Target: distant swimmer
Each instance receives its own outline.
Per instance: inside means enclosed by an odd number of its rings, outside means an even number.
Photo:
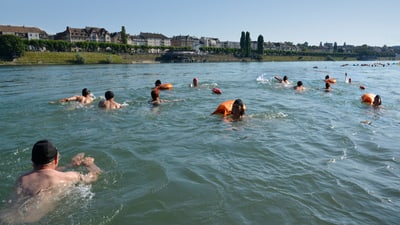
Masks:
[[[170,83],[162,83],[160,80],[156,80],[155,83],[155,88],[157,88],[161,90],[169,90],[173,88],[173,85]]]
[[[161,100],[160,97],[160,92],[158,88],[154,88],[151,92],[152,101],[148,101],[155,106],[157,106],[161,104],[163,102],[167,102],[167,100]]]
[[[351,81],[352,81],[350,77],[347,79],[347,75],[348,76],[346,71],[345,76],[345,82],[347,83],[351,83]]]
[[[229,100],[221,103],[217,108],[212,114],[221,114],[225,117],[229,115],[231,119],[236,120],[237,120],[243,117],[245,113],[246,109],[246,105],[244,105],[242,100],[241,99],[238,99],[234,100]]]
[[[114,97],[114,93],[111,91],[106,91],[105,94],[105,100],[101,100],[98,105],[98,107],[108,109],[106,110],[113,109],[118,109],[122,107],[122,105],[116,102],[115,103]]]
[[[197,87],[198,85],[198,79],[196,77],[194,78],[193,79],[192,87]]]
[[[326,75],[324,80],[325,82],[335,84],[336,83],[336,79],[334,78],[330,78],[329,75]]]
[[[58,167],[60,158],[60,152],[49,140],[40,140],[33,145],[31,156],[31,160],[33,164],[33,170],[22,175],[18,178],[15,187],[14,197],[0,214],[1,224],[32,224],[37,222],[48,213],[54,210],[62,197],[65,196],[68,191],[74,185],[80,183],[89,184],[95,182],[103,171],[94,163],[94,158],[90,157],[85,157],[82,152],[72,158],[70,165],[67,167],[73,167],[84,166],[88,170],[86,174],[75,171],[70,171],[62,172],[60,167]]]
[[[289,84],[290,83],[287,76],[286,75],[282,78],[279,76],[275,76],[273,77],[281,83],[285,84]]]
[[[86,88],[82,89],[82,96],[78,96],[78,95],[66,98],[61,99],[60,102],[66,102],[75,101],[79,102],[83,104],[88,104],[92,103],[94,99],[91,94],[90,90]]]
[[[361,96],[361,100],[363,103],[367,103],[376,107],[380,106],[382,103],[382,101],[380,95],[377,95],[369,93],[366,93]]]
[[[294,86],[294,89],[297,91],[301,91],[305,90],[305,86],[304,88],[302,81],[298,81],[296,86]]]

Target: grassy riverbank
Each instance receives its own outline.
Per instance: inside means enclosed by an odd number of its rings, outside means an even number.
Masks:
[[[26,52],[24,56],[20,57],[11,62],[5,61],[0,61],[0,65],[57,65],[80,64],[123,64],[146,63],[159,63],[158,58],[162,55],[158,54],[137,54],[133,55],[125,54],[96,53],[84,52],[77,53],[69,52]],[[193,62],[245,62],[268,61],[343,61],[347,61],[356,60],[356,58],[352,58],[326,57],[304,56],[300,57],[296,56],[263,56],[262,60],[258,60],[247,58],[238,58],[231,55],[224,55],[192,56]],[[81,58],[80,62],[77,58]]]

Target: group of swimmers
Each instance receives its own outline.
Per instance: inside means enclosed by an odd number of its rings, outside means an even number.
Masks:
[[[232,120],[239,120],[244,116],[246,108],[241,99],[237,99],[235,100],[229,100],[220,104],[217,108],[212,114],[220,114]],[[160,80],[156,80],[154,84],[155,84],[151,91],[151,100],[148,102],[156,106],[157,106],[164,102],[169,102],[167,100],[160,99],[160,90],[171,89],[173,85],[169,84],[163,84]],[[90,90],[86,88],[83,88],[81,96],[77,95],[61,99],[60,102],[67,102],[76,101],[82,104],[91,104],[94,100]],[[117,109],[122,107],[122,105],[114,100],[114,93],[111,91],[105,91],[105,98],[98,103],[98,107],[106,109]],[[193,83],[189,86],[194,87],[198,87],[198,79],[193,77]],[[285,76],[283,81],[287,81],[287,76]]]
[[[217,108],[212,114],[220,114],[226,117],[230,117],[231,120],[238,120],[242,118],[245,113],[246,107],[241,99],[234,100],[229,100],[220,104]],[[154,88],[152,88],[151,93],[151,100],[148,102],[156,106],[157,106],[164,102],[168,102],[168,100],[160,99],[160,90],[172,89],[172,84],[163,84],[160,80],[156,80]],[[99,108],[110,109],[117,109],[122,107],[122,105],[114,100],[114,93],[111,91],[105,91],[105,99],[101,100],[98,104]],[[94,99],[90,91],[86,87],[82,91],[82,96],[74,96],[62,99],[59,101],[62,102],[77,101],[83,104],[88,104],[93,103]],[[376,107],[381,105],[382,101],[380,95],[376,95],[371,93],[366,93],[361,96],[361,102],[367,103]],[[325,91],[328,92],[332,91],[331,84],[336,84],[336,78],[330,78],[329,75],[326,75],[324,80],[325,84]],[[288,76],[284,75],[282,79],[280,76],[275,76],[273,77],[281,83],[286,85],[290,84]],[[301,91],[305,90],[305,88],[302,81],[298,81],[296,85],[293,88],[297,91]],[[198,87],[198,79],[193,77],[193,82],[189,85],[192,87]],[[346,82],[351,83],[351,78],[347,79],[347,73],[345,73],[345,78]]]
[[[83,91],[81,96],[77,95],[61,99],[60,102],[67,102],[76,101],[80,103],[85,105],[90,104],[94,101],[94,97],[92,95],[90,90],[86,88],[85,88],[81,90]],[[112,109],[117,109],[122,107],[122,105],[114,100],[114,93],[111,91],[106,91],[105,94],[105,99],[101,100],[98,104],[99,108]]]
[[[48,199],[44,199],[51,197],[56,192],[60,193],[60,190],[76,183],[91,183],[97,180],[102,171],[94,162],[94,158],[90,157],[85,157],[82,152],[72,158],[71,162],[68,166],[62,167],[58,167],[60,156],[59,151],[54,144],[47,140],[40,140],[34,144],[32,149],[31,158],[33,165],[33,170],[17,178],[16,191],[17,198],[42,198],[37,201],[42,200],[39,204],[49,204],[41,206],[39,211],[33,206],[32,210],[21,213],[20,210],[16,213],[12,211],[16,208],[10,207],[4,212],[2,212],[0,218],[8,223],[30,223],[39,221],[43,216],[53,208]],[[236,99],[223,102],[210,114],[219,114],[230,121],[237,121],[242,119],[245,114],[246,106],[241,99]],[[83,88],[81,96],[77,95],[61,99],[60,102],[67,102],[76,101],[82,104],[90,104],[95,100],[89,89]],[[156,106],[168,100],[160,100],[160,90],[172,88],[172,85],[163,85],[160,80],[156,80],[155,86],[151,91],[151,100],[148,102]],[[98,107],[106,109],[117,109],[123,106],[115,101],[113,91],[105,91],[105,98],[98,103]],[[370,93],[366,93],[361,96],[361,101],[374,106],[380,106],[382,103],[380,96]],[[336,79],[330,78],[328,74],[324,79],[326,92],[331,90],[331,84],[336,84]],[[83,165],[87,171],[86,175],[75,171],[63,171],[69,167],[76,167]],[[275,76],[274,78],[284,85],[290,84],[288,77]],[[298,81],[296,86],[292,87],[297,91],[301,91],[305,90],[302,81]],[[198,79],[194,77],[191,87],[198,87]],[[347,74],[346,72],[345,77],[347,83]],[[348,81],[351,84],[351,77]]]
[[[382,102],[380,95],[378,95],[370,93],[366,93],[361,96],[361,102],[366,103],[372,105],[375,107],[381,106]],[[331,84],[336,84],[336,79],[334,78],[330,78],[330,76],[326,75],[324,80],[325,84],[325,89],[323,89],[327,92],[328,92],[332,91]],[[275,76],[273,77],[281,83],[286,85],[290,83],[287,76],[286,75],[282,78],[279,76]],[[297,91],[301,91],[305,90],[302,81],[298,81],[296,86],[292,87]],[[353,82],[352,81],[351,78],[347,78],[347,73],[345,73],[345,81],[349,83]],[[360,86],[361,89],[364,89],[364,86]]]

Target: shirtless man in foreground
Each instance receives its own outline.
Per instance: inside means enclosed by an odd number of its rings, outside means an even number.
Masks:
[[[89,173],[84,174],[74,171],[63,172],[58,171],[67,167],[58,168],[60,154],[56,147],[48,140],[40,140],[33,146],[32,153],[33,170],[19,177],[16,183],[14,199],[8,207],[1,211],[0,215],[1,223],[11,224],[32,223],[39,221],[44,216],[55,208],[57,200],[66,193],[69,188],[76,184],[81,183],[88,184],[96,181],[101,173],[101,169],[95,165],[93,157],[84,157],[83,152],[73,157],[69,167],[84,165]]]

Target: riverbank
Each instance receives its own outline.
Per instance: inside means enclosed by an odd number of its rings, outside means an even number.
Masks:
[[[147,63],[160,63],[161,54],[133,54],[135,55],[125,54],[97,53],[85,52],[76,53],[72,52],[26,52],[24,56],[20,57],[11,62],[5,61],[0,61],[0,65],[61,65],[84,64],[124,64]],[[354,58],[311,56],[265,56],[261,59],[240,58],[227,54],[216,54],[214,55],[211,54],[207,55],[194,55],[190,57],[190,62],[265,62],[276,61],[280,62],[289,61],[355,61],[358,59]],[[387,60],[386,58],[381,60]]]

